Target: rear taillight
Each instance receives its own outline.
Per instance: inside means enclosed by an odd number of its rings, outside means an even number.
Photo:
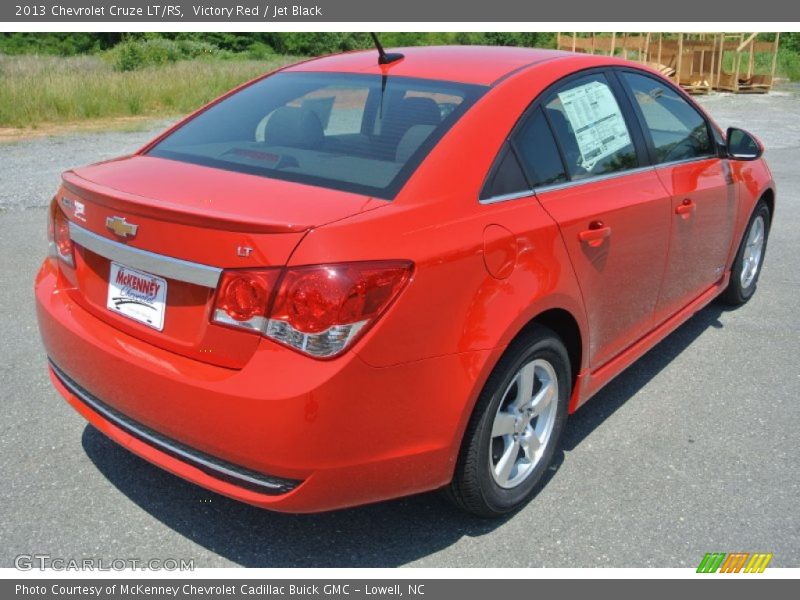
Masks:
[[[48,236],[49,254],[60,259],[69,266],[74,266],[73,244],[70,236],[69,223],[63,211],[58,204],[57,200],[53,199],[51,203],[48,222]]]
[[[407,261],[379,261],[346,263],[254,271],[229,270],[223,273],[213,313],[213,320],[219,323],[260,332],[264,336],[314,357],[327,358],[338,355],[348,347],[374,323],[397,296],[411,276],[412,264]],[[275,285],[279,279],[279,287],[273,296]]]
[[[276,269],[260,270],[231,270],[223,272],[218,289],[214,312],[214,321],[241,328],[249,329],[261,332],[265,328],[269,302],[274,290],[280,271]]]

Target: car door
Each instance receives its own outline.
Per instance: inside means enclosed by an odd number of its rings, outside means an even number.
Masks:
[[[671,199],[670,241],[665,273],[656,309],[656,324],[664,321],[720,280],[723,275],[732,240],[737,210],[737,200],[728,160],[720,158],[710,125],[702,114],[677,91],[664,82],[642,72],[625,70],[619,72],[621,81],[626,88],[645,133],[645,139],[657,173]]]
[[[643,138],[626,98],[604,72],[593,72],[565,80],[547,92],[512,136],[512,144],[526,171],[541,204],[559,226],[583,295],[589,328],[589,360],[592,368],[598,368],[652,329],[654,310],[663,273],[668,244],[670,200],[653,168],[647,165]],[[558,161],[559,169],[541,166]]]

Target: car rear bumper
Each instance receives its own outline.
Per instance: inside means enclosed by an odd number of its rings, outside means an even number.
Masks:
[[[317,361],[264,340],[243,370],[227,369],[171,353],[119,331],[86,312],[63,292],[55,264],[48,258],[36,278],[37,314],[55,388],[95,427],[136,454],[177,475],[216,492],[261,507],[290,512],[314,512],[361,504],[433,489],[446,484],[451,477],[461,435],[491,352],[469,352],[380,368],[369,366],[352,351],[333,361]]]

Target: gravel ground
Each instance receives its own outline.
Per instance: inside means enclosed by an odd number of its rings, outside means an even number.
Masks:
[[[614,381],[569,421],[564,443],[546,487],[528,506],[506,521],[481,521],[458,514],[433,494],[323,515],[293,516],[268,513],[216,496],[174,477],[129,454],[90,427],[59,398],[48,383],[31,300],[31,281],[44,251],[44,210],[63,168],[132,151],[155,132],[73,135],[0,146],[0,231],[0,304],[4,318],[0,324],[5,360],[0,368],[4,393],[4,417],[0,423],[0,566],[11,566],[14,555],[35,552],[70,558],[194,558],[196,566],[591,566],[696,566],[706,551],[774,551],[773,565],[800,567],[800,452],[798,448],[800,379],[796,350],[800,329],[796,298],[800,285],[800,175],[795,163],[800,152],[800,96],[795,88],[763,96],[712,96],[701,100],[722,125],[739,124],[759,135],[769,147],[768,158],[779,186],[778,211],[757,296],[743,308],[729,312],[714,304],[701,312]]]
[[[67,169],[112,158],[136,151],[158,133],[170,125],[172,121],[160,120],[150,123],[144,130],[134,132],[78,133],[49,137],[40,137],[29,140],[0,144],[0,169],[5,181],[13,180],[13,185],[2,186],[0,190],[0,210],[15,210],[48,205],[59,183],[61,173]]]

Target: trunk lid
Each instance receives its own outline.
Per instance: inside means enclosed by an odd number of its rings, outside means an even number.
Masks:
[[[95,316],[118,329],[170,351],[224,367],[241,368],[259,345],[260,336],[215,324],[210,321],[219,273],[226,268],[283,267],[307,230],[385,205],[385,201],[343,192],[150,157],[136,156],[90,166],[65,173],[57,200],[67,216],[75,248],[75,269],[61,265],[72,298]],[[164,296],[144,298],[148,306],[133,311],[158,312],[160,317],[147,324],[125,315],[141,296],[159,289],[163,283]],[[125,302],[119,302],[119,285],[135,290]],[[111,279],[116,278],[117,288],[109,292]]]

